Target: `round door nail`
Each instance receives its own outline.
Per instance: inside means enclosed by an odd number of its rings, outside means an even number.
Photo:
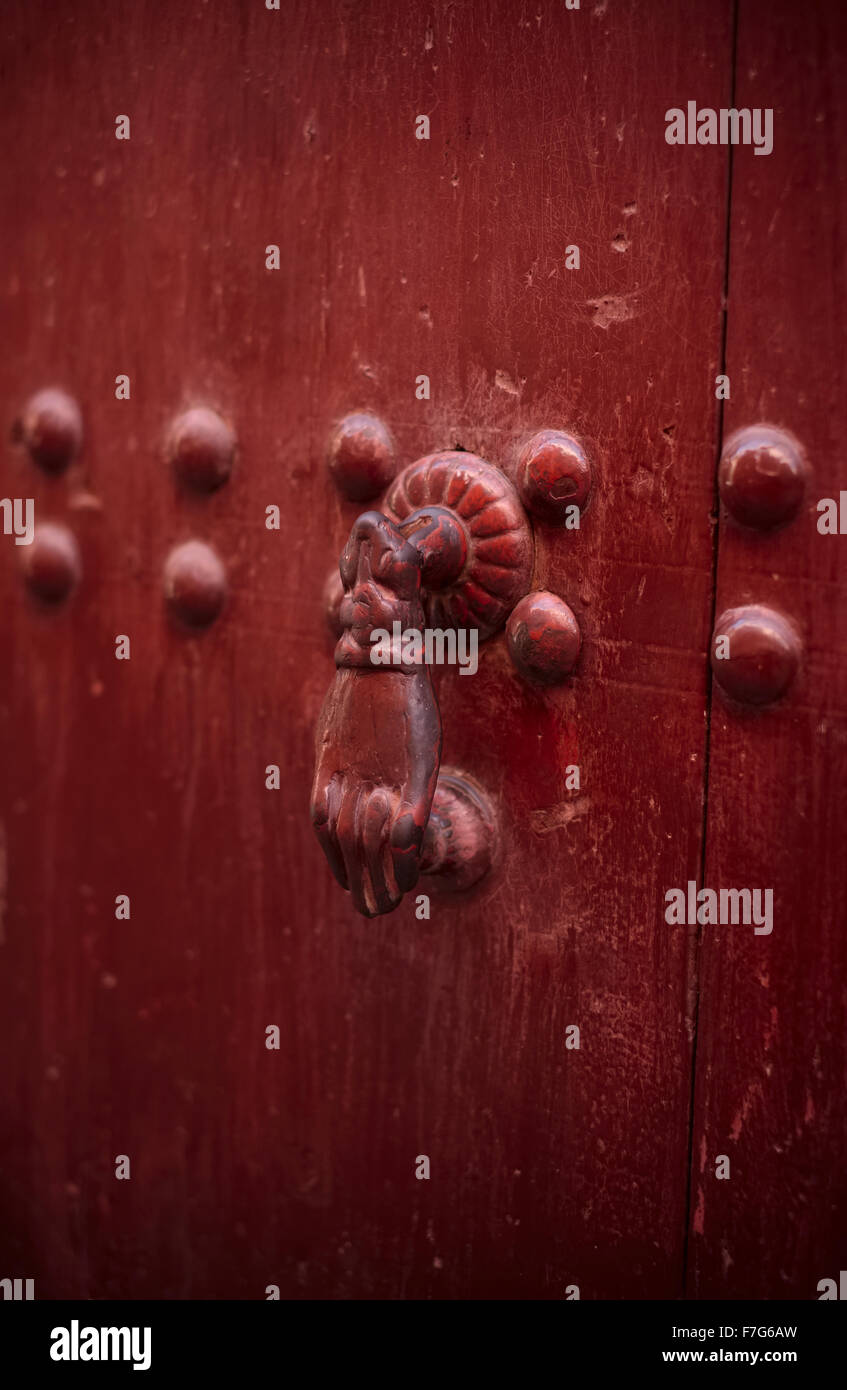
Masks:
[[[212,492],[224,484],[230,476],[235,452],[235,440],[232,430],[223,418],[214,411],[205,407],[195,407],[182,414],[174,423],[168,443],[168,454],[177,476],[184,485],[200,492]]]
[[[167,558],[164,574],[165,597],[172,612],[186,627],[205,628],[217,618],[226,599],[228,588],[225,569],[219,557],[209,545],[199,540],[190,540],[176,547]]]
[[[366,412],[349,414],[338,425],[331,438],[328,453],[329,469],[340,492],[350,501],[365,501],[377,497],[394,478],[396,470],[394,450],[390,435],[381,420]]]
[[[807,483],[808,469],[797,443],[784,432],[767,425],[754,425],[735,432],[727,441],[722,454],[718,477],[721,498],[732,516],[741,524],[761,530],[769,530],[793,519],[801,507]]]
[[[82,416],[76,401],[66,392],[57,388],[47,388],[36,393],[25,405],[18,427],[19,435],[34,461],[46,472],[56,474],[65,470],[79,452],[82,441]]]
[[[547,430],[536,433],[524,446],[518,460],[517,481],[518,489],[525,506],[535,517],[552,524],[565,525],[573,521],[575,514],[568,509],[576,506],[581,513],[587,503],[591,486],[591,469],[583,448],[576,439],[560,431]]]
[[[764,605],[748,605],[723,611],[716,623],[711,648],[711,664],[717,682],[728,695],[742,703],[757,706],[769,704],[781,697],[795,678],[802,656],[802,644],[793,624],[780,612]]]
[[[81,562],[79,549],[75,536],[68,528],[58,523],[46,522],[36,526],[31,544],[23,548],[21,562],[25,580],[31,592],[45,603],[57,604],[68,597],[77,586],[81,577]]]
[[[537,591],[527,595],[516,605],[507,622],[506,631],[509,652],[517,671],[528,680],[547,685],[560,683],[570,674],[576,663],[581,649],[581,633],[576,617],[568,605],[556,595],[545,591]]]

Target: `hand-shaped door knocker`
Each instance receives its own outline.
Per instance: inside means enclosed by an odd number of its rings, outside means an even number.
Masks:
[[[488,798],[465,774],[441,768],[441,721],[430,672],[422,653],[397,639],[398,632],[469,628],[482,640],[499,629],[529,585],[532,565],[532,532],[512,483],[492,465],[467,452],[448,452],[421,459],[398,476],[385,498],[383,513],[368,510],[355,521],[339,565],[344,591],[340,612],[343,633],[334,652],[337,670],[320,715],[311,819],[335,877],[351,894],[358,911],[369,917],[392,911],[425,871],[454,889],[469,888],[487,872],[492,860],[495,824]],[[391,664],[375,664],[373,636],[380,631],[391,635]]]

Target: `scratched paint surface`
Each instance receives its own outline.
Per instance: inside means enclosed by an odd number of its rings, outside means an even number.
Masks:
[[[545,1297],[673,1296],[682,1291],[695,959],[684,933],[661,926],[663,890],[697,875],[701,844],[716,415],[710,384],[719,368],[727,161],[723,149],[670,149],[663,140],[668,94],[728,105],[731,43],[729,3],[473,5],[291,4],[283,17],[249,5],[140,3],[130,7],[7,5],[1,86],[5,344],[0,373],[4,438],[30,392],[59,381],[81,401],[87,437],[79,465],[63,480],[42,479],[12,443],[4,455],[4,491],[71,525],[81,546],[85,578],[67,611],[44,616],[24,600],[11,547],[2,548],[2,808],[9,871],[0,992],[0,1158],[5,1262],[36,1278],[39,1297],[260,1297],[272,1281],[285,1297]],[[579,673],[561,690],[535,695],[511,669],[502,635],[484,647],[478,676],[440,679],[445,761],[467,768],[499,802],[503,831],[500,865],[483,890],[418,922],[408,902],[386,919],[360,920],[328,873],[308,820],[314,728],[332,669],[320,592],[357,512],[337,495],[324,467],[324,446],[338,417],[369,408],[387,421],[404,463],[435,449],[464,447],[511,471],[522,440],[539,428],[570,428],[584,439],[599,482],[579,533],[537,528],[537,585],[562,594],[585,636]],[[228,568],[232,596],[223,619],[202,638],[181,635],[164,618],[160,577],[170,547],[193,536],[213,543]],[[234,424],[240,450],[230,483],[202,500],[175,487],[160,448],[175,413],[208,403]],[[132,1155],[132,1181],[115,1183],[116,1154]],[[131,895],[131,922],[114,921],[116,894]],[[412,138],[418,112],[432,118],[430,142]],[[431,1156],[432,1180],[414,1180],[416,1154]],[[132,116],[131,141],[114,140],[117,114]],[[282,532],[263,528],[270,503],[283,508]],[[113,659],[119,633],[132,637],[131,662]],[[118,372],[131,375],[131,401],[113,397]],[[267,764],[283,768],[282,790],[265,790]],[[582,1050],[565,1052],[565,1028],[580,1025]],[[566,245],[581,246],[581,270],[564,270]],[[264,270],[267,244],[281,246],[281,270]],[[431,401],[415,400],[414,378],[428,373]],[[583,769],[579,793],[564,788],[570,763]],[[263,1048],[270,1023],[281,1027],[280,1052]]]
[[[847,736],[847,569],[843,539],[818,534],[816,503],[847,486],[843,443],[847,426],[844,389],[843,230],[847,208],[847,160],[841,138],[847,113],[843,76],[847,52],[847,12],[832,4],[801,10],[787,3],[745,0],[739,12],[736,107],[774,106],[774,152],[767,159],[738,148],[733,161],[727,368],[733,391],[724,416],[725,431],[764,419],[792,431],[807,450],[813,478],[801,516],[769,537],[749,532],[722,515],[718,552],[717,612],[747,602],[770,604],[796,621],[807,651],[794,687],[779,705],[758,713],[734,709],[716,692],[712,708],[706,882],[712,887],[773,887],[773,931],[769,937],[741,927],[704,928],[692,1160],[692,1202],[688,1292],[702,1298],[816,1298],[820,1279],[838,1277],[847,1247],[847,1145],[843,1113],[847,1052],[847,887],[843,870]],[[715,1159],[721,1153],[730,1159],[730,1180],[715,1179]]]

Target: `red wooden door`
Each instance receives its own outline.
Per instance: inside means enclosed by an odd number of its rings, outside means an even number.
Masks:
[[[737,926],[703,928],[692,1159],[691,1241],[687,1289],[698,1298],[818,1298],[820,1281],[838,1278],[845,1252],[845,1130],[840,1099],[845,1071],[845,884],[839,861],[844,822],[845,560],[843,537],[820,533],[820,499],[837,499],[844,484],[844,330],[841,310],[847,171],[837,131],[844,131],[847,16],[842,6],[821,4],[804,12],[751,0],[739,7],[734,104],[775,107],[774,154],[762,159],[743,147],[733,152],[726,367],[733,387],[724,412],[725,433],[764,419],[792,433],[807,454],[813,474],[799,516],[772,534],[736,524],[723,510],[718,545],[716,612],[747,604],[768,605],[795,623],[804,651],[797,678],[783,700],[759,711],[726,701],[717,687],[711,704],[705,882],[717,886],[771,886],[774,919],[770,935]],[[718,1154],[730,1159],[730,1179],[715,1179]]]
[[[810,228],[780,179],[822,177],[839,100],[824,67],[814,104],[801,105],[781,44],[769,39],[768,93],[744,87],[770,20],[748,0],[716,3],[451,6],[228,3],[53,9],[37,0],[10,8],[3,35],[2,291],[7,348],[0,366],[7,494],[34,499],[36,526],[59,525],[59,555],[2,541],[2,819],[6,880],[0,972],[2,1275],[35,1277],[37,1297],[261,1298],[464,1298],[648,1298],[805,1292],[816,1261],[837,1258],[833,1204],[839,899],[835,864],[818,862],[819,841],[832,838],[843,658],[834,633],[838,537],[817,549],[813,515],[767,550],[719,528],[717,607],[794,587],[814,662],[781,709],[756,722],[726,713],[711,696],[709,641],[716,599],[715,470],[723,427],[714,378],[731,375],[727,427],[774,416],[815,453],[816,487],[836,489],[837,307],[816,257],[790,293],[758,256],[763,237],[787,263]],[[515,669],[502,631],[481,646],[478,673],[437,672],[446,762],[475,778],[496,805],[500,835],[492,873],[460,899],[433,892],[430,919],[417,918],[413,893],[390,915],[363,919],[331,876],[308,818],[316,726],[333,670],[322,588],[363,505],[342,498],[327,467],[328,442],[341,416],[372,411],[393,436],[398,467],[444,448],[477,454],[514,479],[521,446],[540,429],[566,430],[583,440],[595,483],[578,531],[535,521],[532,587],[562,596],[582,628],[581,662],[565,683],[540,689]],[[802,856],[814,864],[821,954],[800,928],[771,938],[714,936],[665,923],[666,890],[701,878],[777,882],[787,918],[803,894]],[[769,160],[737,154],[729,202],[729,149],[666,143],[668,107],[729,107],[734,100],[791,109],[795,124]],[[237,441],[231,477],[177,474],[166,456],[175,422],[196,406],[217,412]],[[79,405],[82,447],[59,472],[39,466],[34,394],[57,385]],[[799,1189],[772,1145],[805,1100],[804,1066],[816,1067]],[[737,1138],[729,1201],[701,1197],[703,1164]],[[226,599],[214,622],[191,632],[168,610],[165,587],[196,612],[221,583]],[[778,1248],[762,1227],[790,1191],[803,1237]],[[785,840],[796,763],[800,725],[816,771]],[[789,51],[813,57],[842,34],[833,26],[794,33]],[[211,547],[223,570],[197,579],[185,542]],[[824,190],[819,234],[837,247],[837,208]],[[768,296],[780,293],[782,336],[769,338]],[[791,1051],[820,999],[826,1025]],[[45,604],[44,588],[77,577],[70,595]],[[789,1010],[788,1032],[761,1032],[778,1007]],[[823,418],[806,371],[833,408]]]

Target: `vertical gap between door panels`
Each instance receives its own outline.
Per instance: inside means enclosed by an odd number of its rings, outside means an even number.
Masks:
[[[695,937],[693,971],[692,1038],[686,1190],[683,1243],[682,1280],[683,1298],[687,1297],[689,1290],[689,1242],[694,1152],[695,1092],[699,1035],[700,969],[702,931],[698,924]],[[720,518],[718,471],[723,441],[724,399],[716,401],[716,441],[712,512],[714,520],[713,537],[711,600],[708,633],[709,645],[715,622],[717,594]],[[720,374],[726,374],[729,288],[733,161],[733,144],[727,143],[726,200],[721,327]],[[700,862],[698,872],[699,885],[703,886],[706,866],[713,682],[709,647],[706,663],[706,718]],[[731,44],[730,108],[735,108],[739,8],[740,0],[733,0],[731,22],[732,27]]]

